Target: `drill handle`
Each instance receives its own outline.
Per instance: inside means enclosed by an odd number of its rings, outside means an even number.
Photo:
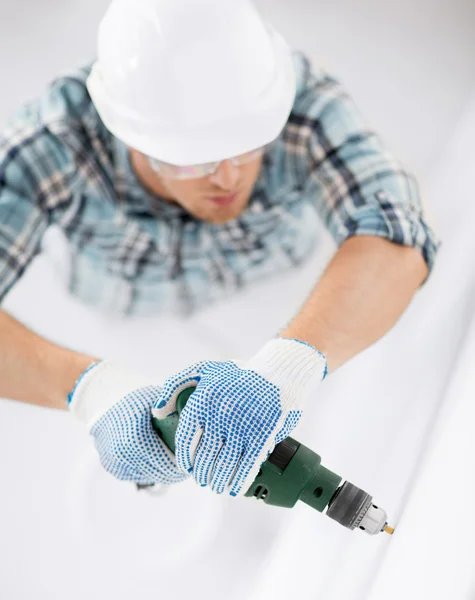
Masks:
[[[196,386],[191,386],[180,393],[177,399],[176,407],[176,411],[163,419],[159,419],[153,416],[153,426],[159,436],[171,451],[175,454],[175,435],[179,420],[179,416],[189,398],[194,391]]]

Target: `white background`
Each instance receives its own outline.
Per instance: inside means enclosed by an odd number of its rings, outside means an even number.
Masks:
[[[324,464],[368,490],[398,526],[394,536],[367,537],[360,532],[349,532],[304,506],[286,512],[249,501],[217,498],[191,485],[177,486],[162,497],[151,498],[103,474],[86,434],[69,416],[1,400],[0,405],[0,598],[38,600],[149,597],[264,598],[297,598],[391,600],[398,597],[473,600],[474,528],[469,519],[474,489],[474,445],[471,439],[473,385],[471,371],[473,348],[472,317],[475,298],[473,216],[475,108],[475,3],[467,1],[329,2],[261,0],[259,6],[295,47],[303,49],[346,83],[370,121],[382,132],[389,145],[417,171],[444,243],[433,277],[392,332],[329,379],[294,435],[322,455]],[[98,316],[66,296],[49,262],[40,257],[8,298],[5,307],[38,332],[69,347],[120,360],[162,378],[194,360],[209,356],[246,356],[272,335],[296,310],[324,264],[331,246],[325,243],[309,265],[280,281],[270,281],[185,323],[170,319],[120,321]],[[93,58],[96,25],[107,3],[102,1],[1,1],[0,40],[0,121],[21,100],[34,96],[56,73]]]

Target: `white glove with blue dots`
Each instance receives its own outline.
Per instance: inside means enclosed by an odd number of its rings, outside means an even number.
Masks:
[[[143,485],[160,483],[171,484],[183,481],[187,476],[177,468],[175,457],[161,440],[153,428],[151,408],[160,396],[161,388],[154,385],[148,385],[140,375],[122,368],[110,361],[102,361],[93,364],[81,375],[68,399],[69,409],[86,426],[93,437],[103,467],[118,479],[130,481]]]
[[[286,438],[295,427],[301,416],[306,401],[326,375],[327,363],[324,355],[308,344],[295,340],[281,338],[270,341],[251,359],[245,363],[212,361],[202,362],[180,372],[167,380],[153,409],[154,417],[163,418],[176,409],[177,398],[183,389],[197,385],[181,413],[175,437],[177,464],[184,473],[191,473],[198,484],[209,487],[218,494],[226,492],[233,496],[245,494],[258,473],[261,465],[279,442]]]

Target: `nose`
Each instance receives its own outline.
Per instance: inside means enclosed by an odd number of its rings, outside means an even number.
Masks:
[[[230,191],[234,189],[238,180],[239,174],[239,167],[233,164],[231,160],[227,159],[222,161],[218,167],[215,173],[210,176],[210,181],[220,188],[224,190],[230,190]]]

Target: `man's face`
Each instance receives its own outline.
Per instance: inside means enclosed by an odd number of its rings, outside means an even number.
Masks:
[[[239,217],[246,208],[262,165],[262,154],[249,162],[237,166],[230,160],[225,160],[220,163],[215,173],[203,177],[191,179],[177,179],[156,173],[150,166],[146,158],[142,154],[142,160],[138,160],[136,156],[132,156],[132,161],[135,170],[140,179],[153,191],[162,197],[180,205],[195,218],[204,221],[217,224],[221,224]]]

